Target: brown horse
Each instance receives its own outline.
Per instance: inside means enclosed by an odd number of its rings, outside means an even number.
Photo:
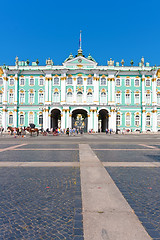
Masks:
[[[15,128],[17,133],[18,129],[19,128],[9,127],[6,129],[11,131],[11,134],[13,134]]]
[[[31,135],[31,136],[33,135],[31,134],[36,132],[38,137],[39,133],[39,129],[37,128],[33,128],[27,127],[26,129]]]

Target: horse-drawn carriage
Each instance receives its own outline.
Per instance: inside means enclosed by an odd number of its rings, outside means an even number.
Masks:
[[[35,124],[29,124],[29,127],[25,128],[27,132],[28,131],[31,135],[31,137],[33,133],[36,133],[38,137],[39,133],[39,129],[37,128],[35,128]]]

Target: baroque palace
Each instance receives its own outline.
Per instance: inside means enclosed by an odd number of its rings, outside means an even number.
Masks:
[[[133,61],[131,61],[131,66],[124,66],[124,60],[120,63],[109,60],[107,66],[98,66],[97,62],[89,55],[86,59],[80,47],[78,53],[74,58],[72,54],[63,62],[62,66],[55,66],[51,59],[46,60],[46,66],[39,66],[38,60],[29,65],[29,61],[19,61],[17,56],[15,66],[4,66],[0,68],[0,124],[6,131],[8,126],[15,127],[23,127],[33,123],[39,128],[48,129],[60,127],[61,129],[70,128],[81,128],[85,131],[93,130],[95,132],[105,131],[106,128],[116,131],[122,130],[142,132],[150,131],[155,132],[160,131],[160,70],[156,67],[151,67],[148,63],[144,63],[144,57],[138,65],[133,67]]]

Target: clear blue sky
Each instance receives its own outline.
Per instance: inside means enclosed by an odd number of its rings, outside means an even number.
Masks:
[[[70,53],[76,56],[79,43],[79,31],[82,30],[82,44],[83,54],[87,57],[89,52],[100,65],[105,65],[110,58],[120,62],[123,57],[126,65],[130,65],[130,60],[134,59],[134,65],[137,65],[142,56],[153,65],[160,65],[160,19],[159,15],[160,4],[160,0],[135,0],[131,1],[127,0],[102,0],[96,1],[86,0],[76,1],[70,0],[66,1],[48,0],[36,0],[20,1],[6,0],[1,3],[0,21],[1,23],[1,36],[0,41],[1,45],[0,58],[0,66],[4,63],[7,65],[14,65],[16,54],[20,60],[27,60],[34,61],[38,58],[41,66],[45,64],[45,60],[49,57],[53,59],[54,64],[59,65],[67,58]]]

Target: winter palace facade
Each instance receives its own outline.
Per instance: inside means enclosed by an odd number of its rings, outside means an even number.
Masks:
[[[39,66],[38,60],[30,64],[29,61],[19,61],[17,56],[15,66],[6,66],[0,67],[0,124],[6,131],[8,126],[15,127],[22,127],[27,126],[31,123],[35,124],[37,128],[49,129],[59,127],[63,129],[68,128],[81,128],[85,131],[92,129],[96,132],[105,131],[106,127],[114,131],[126,129],[127,131],[148,132],[146,131],[155,132],[160,131],[160,70],[156,67],[152,67],[142,58],[138,66],[134,66],[131,60],[131,66],[125,66],[123,61],[114,63],[111,58],[105,66],[99,66],[95,60],[91,56],[85,57],[79,48],[78,53],[75,57],[71,54],[64,62],[61,66],[55,66],[52,60],[48,59],[45,66]]]

